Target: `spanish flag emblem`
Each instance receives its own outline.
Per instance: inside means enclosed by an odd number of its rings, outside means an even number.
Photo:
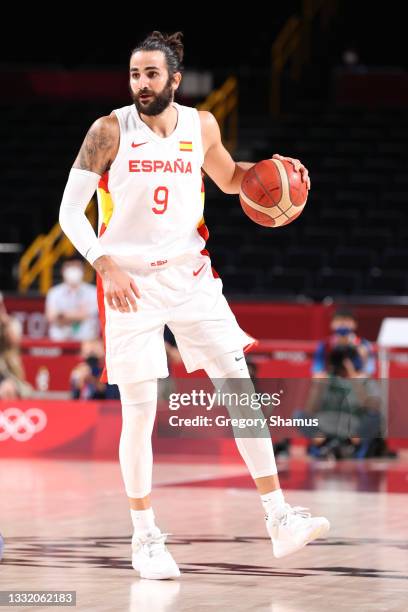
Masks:
[[[193,151],[192,142],[193,141],[179,141],[179,150],[182,151]]]

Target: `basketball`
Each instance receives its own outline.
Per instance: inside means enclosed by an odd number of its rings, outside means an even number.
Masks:
[[[268,159],[257,163],[246,172],[243,178],[239,196],[241,205],[246,215],[257,224],[268,227],[278,227],[286,225],[294,221],[301,213],[307,201],[308,191],[306,183],[302,181],[301,173],[295,170],[293,166],[288,160]]]

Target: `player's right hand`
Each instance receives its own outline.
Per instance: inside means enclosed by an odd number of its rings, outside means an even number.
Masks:
[[[123,312],[137,311],[137,303],[135,297],[140,298],[141,296],[140,292],[133,279],[125,272],[117,266],[111,268],[102,275],[104,294],[110,308]]]

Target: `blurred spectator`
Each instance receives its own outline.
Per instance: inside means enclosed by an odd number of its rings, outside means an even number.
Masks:
[[[342,56],[343,66],[351,70],[352,70],[361,65],[360,60],[359,54],[355,45],[353,44],[349,44],[343,49]]]
[[[313,381],[309,397],[306,403],[305,411],[295,411],[293,418],[304,418],[317,417],[319,422],[317,426],[300,428],[303,434],[312,439],[308,452],[313,456],[324,458],[328,457],[341,458],[353,457],[358,458],[373,456],[394,456],[387,449],[382,437],[381,392],[377,382],[365,376],[363,372],[356,369],[355,364],[360,359],[357,347],[348,344],[334,347],[328,355],[328,369],[327,378]]]
[[[81,346],[81,354],[83,361],[78,364],[73,370],[70,377],[71,391],[71,397],[75,399],[121,399],[117,385],[113,385],[101,382],[100,377],[103,369],[104,361],[104,349],[102,339],[96,339],[89,341],[84,341]]]
[[[312,366],[312,373],[314,378],[326,377],[328,374],[328,357],[331,351],[336,347],[341,347],[350,346],[356,349],[354,353],[353,364],[356,371],[361,372],[366,376],[371,376],[375,373],[376,365],[371,343],[367,340],[356,335],[357,321],[353,313],[347,310],[339,310],[334,313],[331,322],[330,327],[332,334],[327,338],[319,343],[314,355]]]
[[[30,397],[33,391],[32,387],[26,380],[24,368],[21,357],[20,349],[22,333],[21,324],[17,319],[7,314],[2,294],[0,292],[0,399],[13,399]]]
[[[70,340],[74,341],[91,340],[99,337],[99,326],[96,287],[89,283],[83,282],[84,272],[84,264],[81,255],[74,255],[64,261],[62,268],[63,282],[51,288],[48,292],[45,305],[46,317],[49,324],[49,335],[52,340],[61,341]]]
[[[336,65],[335,70],[337,74],[359,74],[367,72],[368,69],[366,63],[362,59],[358,46],[353,41],[349,41],[349,43],[344,46],[340,53],[339,63]]]

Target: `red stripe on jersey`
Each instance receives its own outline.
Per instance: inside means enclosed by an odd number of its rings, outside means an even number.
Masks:
[[[107,228],[106,224],[103,222],[102,222],[99,234],[99,238],[100,237],[103,235]]]
[[[254,348],[259,344],[259,340],[253,338],[251,339],[254,340],[244,347],[243,352],[246,353],[250,351]],[[248,333],[247,335],[249,335]]]
[[[219,274],[217,272],[214,268],[215,267],[211,267],[212,273],[214,278],[220,278]]]
[[[197,230],[199,234],[204,240],[206,243],[209,238],[209,232],[207,227],[205,223],[202,223],[198,228],[197,226]]]
[[[204,256],[208,256],[210,259],[210,254],[208,250],[207,249],[203,249],[200,253]],[[214,278],[220,278],[219,274],[218,274],[214,268],[215,267],[211,267],[212,273]]]
[[[101,177],[98,184],[98,188],[102,188],[106,193],[109,193],[108,180],[109,182],[109,172],[105,172]]]
[[[105,353],[106,356],[106,341],[105,334],[106,318],[104,298],[104,293],[102,280],[99,274],[96,273],[97,299],[100,323]],[[103,370],[100,379],[101,382],[108,383],[107,375],[106,366],[106,361],[105,361]]]
[[[209,232],[208,228],[204,222],[197,228],[199,235],[203,238],[206,243],[209,238]],[[204,174],[201,170],[202,180],[201,189],[201,193],[205,192]],[[210,254],[208,250],[204,248],[201,252],[201,254],[210,258]],[[220,278],[219,275],[213,267],[211,267],[212,273],[214,278]]]

